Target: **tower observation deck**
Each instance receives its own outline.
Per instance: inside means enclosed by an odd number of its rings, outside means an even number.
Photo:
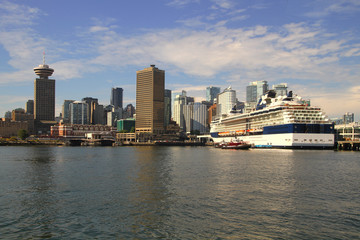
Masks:
[[[44,53],[43,60],[43,64],[40,64],[38,67],[34,68],[34,70],[35,74],[39,76],[42,79],[46,79],[53,74],[54,70],[55,69],[50,68],[48,64],[47,66],[45,63],[45,55]]]

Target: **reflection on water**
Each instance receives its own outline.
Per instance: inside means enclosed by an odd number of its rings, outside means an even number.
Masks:
[[[141,147],[136,149],[135,155],[135,159],[137,167],[137,172],[134,177],[135,188],[129,197],[129,201],[133,204],[133,209],[132,213],[134,217],[134,221],[131,225],[132,231],[135,235],[152,235],[155,237],[167,238],[171,237],[171,231],[159,231],[159,229],[166,229],[166,225],[169,225],[169,216],[168,211],[170,207],[172,191],[169,187],[171,186],[171,174],[172,170],[171,161],[171,154],[168,148]]]
[[[114,239],[256,239],[322,239],[326,238],[353,239],[359,236],[360,222],[360,200],[358,183],[360,179],[360,158],[358,153],[344,153],[329,151],[256,150],[242,151],[233,151],[204,147],[120,147],[116,148],[94,147],[2,147],[0,164],[0,226],[2,237],[6,239],[30,239],[34,238],[77,239],[109,238]]]

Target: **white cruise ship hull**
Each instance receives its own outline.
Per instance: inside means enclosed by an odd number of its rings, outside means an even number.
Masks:
[[[296,133],[285,133],[281,134],[273,134],[259,135],[239,136],[217,137],[213,138],[215,143],[224,142],[228,142],[236,140],[234,139],[242,140],[250,144],[254,147],[261,148],[309,148],[328,149],[332,149],[334,146],[334,134],[318,134]]]

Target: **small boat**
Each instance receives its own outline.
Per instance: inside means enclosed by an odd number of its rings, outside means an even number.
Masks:
[[[236,142],[230,142],[222,144],[221,148],[224,149],[248,149],[252,146],[251,145],[243,141],[238,141]]]

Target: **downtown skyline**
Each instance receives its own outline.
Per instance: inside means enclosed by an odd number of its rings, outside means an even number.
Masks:
[[[41,0],[9,1],[0,0],[0,115],[19,107],[24,108],[27,100],[34,98],[33,84],[36,77],[32,69],[42,63],[42,52],[46,51],[46,63],[55,70],[52,78],[56,80],[56,116],[60,113],[64,99],[98,98],[100,104],[110,104],[111,87],[124,88],[124,106],[131,103],[135,106],[136,86],[136,71],[153,64],[165,71],[165,88],[174,91],[186,90],[189,96],[194,96],[197,101],[205,100],[206,86],[219,86],[222,90],[231,85],[236,90],[239,101],[245,101],[248,82],[265,80],[271,85],[285,82],[293,92],[311,101],[312,105],[321,106],[329,117],[341,116],[346,112],[355,112],[355,119],[359,120],[360,110],[360,40],[359,23],[360,1],[343,0],[339,1],[305,1],[297,2],[281,0],[273,1],[234,1],[227,0],[199,1],[139,1],[124,2],[112,1],[45,1]]]

